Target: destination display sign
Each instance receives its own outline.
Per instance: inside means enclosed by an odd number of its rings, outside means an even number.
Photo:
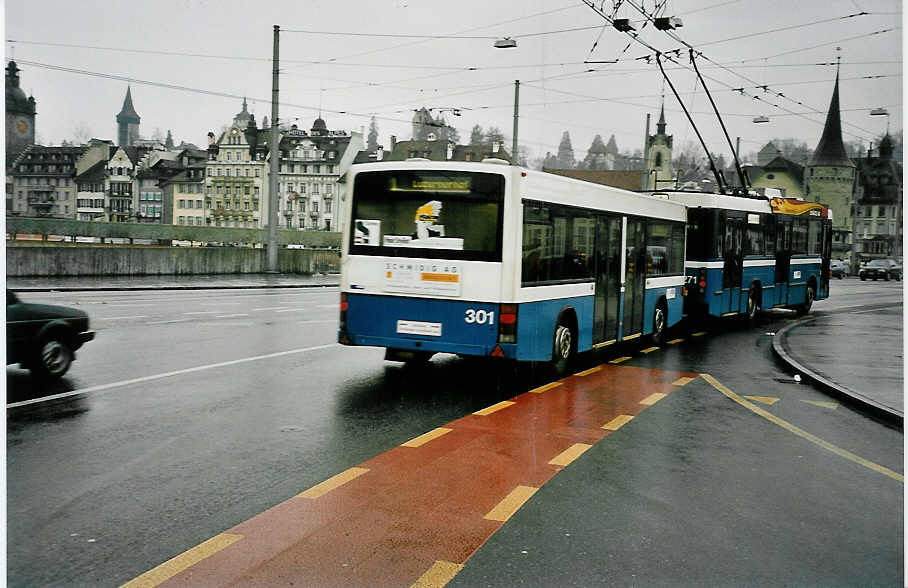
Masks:
[[[441,176],[436,177],[428,176],[391,176],[389,179],[389,191],[417,192],[469,193],[471,189],[472,178],[468,176],[459,177]]]

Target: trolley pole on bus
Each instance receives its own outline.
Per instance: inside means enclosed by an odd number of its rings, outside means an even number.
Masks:
[[[514,109],[513,120],[513,129],[512,152],[511,157],[512,165],[517,165],[518,161],[518,130],[519,108],[519,87],[520,83],[519,80],[515,80]]]
[[[273,43],[272,113],[270,147],[270,169],[268,187],[268,234],[266,268],[266,273],[278,273],[278,255],[277,232],[279,197],[278,191],[279,187],[280,151],[279,147],[280,135],[278,112],[279,82],[279,26],[274,24]]]

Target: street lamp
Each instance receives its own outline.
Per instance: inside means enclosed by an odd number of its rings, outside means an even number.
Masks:
[[[499,39],[494,42],[494,48],[517,48],[517,41],[508,37],[504,37],[503,39]]]
[[[760,115],[753,118],[752,122],[757,124],[766,123],[770,122],[770,120],[767,116],[763,115]]]
[[[883,107],[879,107],[871,110],[870,115],[873,116],[886,116],[887,123],[886,126],[886,134],[889,135],[889,121],[890,123],[889,113],[887,109]]]

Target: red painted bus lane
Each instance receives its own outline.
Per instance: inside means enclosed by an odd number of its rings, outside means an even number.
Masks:
[[[235,584],[257,586],[383,586],[444,585],[468,559],[540,487],[590,447],[696,374],[603,364],[602,368],[566,378],[559,386],[547,386],[454,421],[369,460],[303,492],[131,581],[132,586],[225,586]]]

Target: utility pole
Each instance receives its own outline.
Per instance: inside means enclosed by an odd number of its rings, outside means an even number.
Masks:
[[[279,144],[280,136],[278,112],[279,86],[279,26],[274,24],[273,43],[272,113],[271,124],[271,137],[269,142],[270,160],[270,170],[268,188],[268,235],[266,273],[278,273],[278,253],[277,232],[279,197],[278,191],[279,187],[280,153]]]
[[[519,80],[515,80],[514,109],[513,120],[513,130],[512,153],[511,157],[512,161],[512,165],[517,165],[518,155],[518,129],[519,107],[519,87],[520,83]]]
[[[647,152],[648,147],[650,124],[650,113],[647,113],[646,118],[646,124],[643,149],[643,169],[641,190],[647,190],[649,181],[649,176]]]

